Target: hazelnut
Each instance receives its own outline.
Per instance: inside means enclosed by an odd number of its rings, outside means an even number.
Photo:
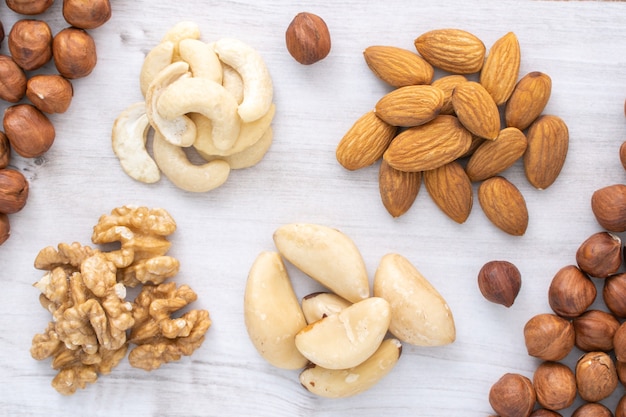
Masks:
[[[592,194],[591,203],[592,211],[596,219],[601,226],[608,231],[618,233],[626,231],[626,185],[622,184],[616,184],[604,187],[597,190]]]
[[[75,27],[85,29],[94,29],[106,23],[111,17],[111,6],[109,0],[93,0],[89,1],[79,0],[63,0],[62,14],[67,23]]]
[[[4,40],[5,36],[4,26],[0,20],[0,43]]]
[[[595,300],[597,294],[597,290],[595,285],[590,278],[575,265],[569,265],[562,268],[556,273],[551,282],[548,292],[548,299],[550,306],[555,313],[565,318],[573,318],[578,316],[588,309]]]
[[[613,343],[614,347],[614,352],[617,362],[626,362],[626,322],[623,322],[620,326],[616,331],[614,335]]]
[[[43,13],[45,11],[53,4],[54,0],[6,0],[7,6],[13,11],[20,14],[27,15],[35,15]]]
[[[536,400],[536,395],[530,379],[522,375],[513,373],[506,373],[497,382],[492,385],[489,394],[489,401],[494,411],[501,417],[528,417],[533,410]]]
[[[575,346],[584,351],[611,351],[613,348],[613,341],[614,335],[621,323],[612,314],[598,310],[589,310],[582,315],[574,319],[572,322],[575,332]]]
[[[28,197],[29,187],[28,182],[22,173],[16,170],[7,168],[0,170],[0,213],[11,214],[18,212],[25,206]]]
[[[69,27],[62,30],[55,36],[52,45],[54,62],[57,69],[61,75],[69,79],[74,79],[84,77],[90,74],[94,68],[97,62],[96,46],[94,40],[85,30],[73,27]]]
[[[4,133],[0,131],[0,169],[6,168],[9,165],[11,152],[10,143],[8,139]]]
[[[555,411],[549,410],[542,408],[538,409],[537,409],[531,413],[530,417],[561,417],[563,416],[559,413]]]
[[[615,417],[626,417],[626,395],[625,395],[620,398],[620,399],[617,404],[615,410]]]
[[[312,13],[303,12],[297,14],[291,22],[287,29],[285,34],[287,50],[296,61],[304,65],[309,65],[317,62],[323,59],[329,54],[331,47],[331,37],[327,26],[322,18]]]
[[[47,23],[41,20],[27,19],[16,21],[9,34],[8,41],[8,48],[15,62],[23,69],[29,71],[40,68],[50,60],[52,56],[52,42],[53,38],[51,30]]]
[[[26,96],[40,111],[47,113],[63,113],[68,109],[72,99],[73,93],[73,88],[71,82],[65,78],[59,75],[47,74],[49,75],[36,75],[30,78],[27,83]]]
[[[626,141],[624,141],[621,145],[619,151],[619,155],[620,161],[625,170],[626,168]]]
[[[624,362],[616,361],[615,366],[616,364],[616,371],[618,376],[618,380],[622,383],[622,385],[626,386],[626,362]]]
[[[0,213],[0,245],[2,245],[10,236],[10,227],[9,218],[6,214],[2,213]]]
[[[521,288],[521,275],[517,267],[513,264],[507,261],[490,261],[485,264],[478,273],[478,283],[479,289],[483,296],[489,301],[509,307],[513,304]]]
[[[620,318],[626,318],[626,273],[620,273],[607,278],[604,282],[602,294],[604,302],[608,309],[616,316]]]
[[[572,417],[613,417],[612,412],[605,406],[601,404],[597,403],[586,403],[579,407],[573,412]]]
[[[617,272],[621,265],[622,261],[622,245],[621,240],[617,235],[607,232],[599,232],[593,234],[582,243],[577,250],[576,255],[576,261],[581,270],[594,277],[601,278],[605,278]]]
[[[589,402],[598,402],[610,396],[617,387],[618,381],[616,369],[612,359],[606,352],[589,352],[584,355],[577,361],[575,374],[578,393],[582,399]]]
[[[571,322],[554,314],[544,313],[533,317],[524,325],[524,338],[528,354],[546,361],[558,361],[566,357],[573,348],[575,340],[575,335],[573,326]]]
[[[5,110],[3,122],[5,133],[10,142],[12,149],[20,155],[26,158],[32,158],[40,156],[48,150],[53,144],[55,137],[55,131],[54,127],[48,118],[39,110],[31,104],[20,104],[9,107]]]
[[[573,371],[567,366],[558,362],[543,362],[537,368],[534,374],[532,382],[536,393],[538,403],[543,407],[550,410],[560,410],[568,407],[572,405],[576,398],[577,391],[575,377]]]
[[[0,99],[13,103],[17,103],[25,96],[27,78],[23,69],[14,61],[12,57],[5,55],[0,55]]]

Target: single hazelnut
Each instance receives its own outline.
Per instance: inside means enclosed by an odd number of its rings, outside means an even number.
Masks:
[[[4,132],[0,132],[0,169],[6,168],[9,165],[11,153],[10,143]]]
[[[35,15],[43,13],[45,11],[53,4],[54,0],[6,0],[7,6],[13,11],[20,14],[27,15]]]
[[[577,392],[575,376],[572,370],[567,366],[558,362],[543,362],[537,368],[533,376],[533,384],[536,394],[538,403],[543,407],[550,410],[560,410],[571,406],[575,401]]]
[[[48,150],[53,144],[55,137],[55,131],[54,127],[48,118],[39,110],[31,104],[19,104],[10,107],[5,110],[3,123],[5,133],[9,140],[12,148],[16,152],[21,156],[27,158],[34,158],[40,156]]]
[[[616,369],[613,361],[607,353],[603,352],[588,352],[577,361],[575,373],[578,392],[582,399],[589,402],[598,402],[610,396],[617,387],[618,383],[618,379]]]
[[[604,282],[602,293],[604,302],[608,309],[616,316],[620,318],[626,318],[626,273],[619,273],[607,278]]]
[[[626,141],[624,141],[621,145],[619,149],[619,158],[622,165],[625,170],[626,168]]]
[[[623,395],[618,402],[615,409],[615,417],[626,417],[626,395]]]
[[[521,276],[520,272],[516,266],[510,262],[497,260],[488,262],[480,269],[478,276],[478,284],[481,294],[488,300],[494,303],[504,305],[506,308],[512,306],[521,288]]]
[[[0,20],[0,44],[4,39],[5,37],[5,33],[4,26]]]
[[[537,409],[531,413],[530,417],[562,417],[562,414],[559,413],[555,411],[549,410],[542,408],[538,408],[540,409]]]
[[[285,35],[287,50],[296,61],[304,65],[309,65],[317,62],[323,59],[329,54],[331,47],[331,37],[327,26],[322,18],[314,14],[305,12],[301,12],[296,15],[288,27]]]
[[[0,98],[11,103],[17,103],[24,97],[26,90],[27,77],[23,69],[14,61],[12,57],[5,55],[0,55]]]
[[[597,290],[595,285],[590,278],[575,265],[569,265],[560,269],[554,276],[549,287],[548,294],[548,301],[553,311],[560,316],[567,318],[573,318],[578,316],[587,310],[593,303],[597,295]]]
[[[613,413],[605,406],[599,403],[586,403],[577,408],[573,413],[571,417],[613,417]]]
[[[616,331],[614,335],[613,343],[614,347],[614,352],[617,362],[626,362],[626,322],[623,322],[620,326]]]
[[[554,314],[544,313],[533,317],[524,325],[524,337],[528,355],[548,361],[558,361],[566,357],[573,348],[575,340],[575,335],[573,326],[571,322]]]
[[[97,58],[95,42],[91,36],[85,30],[73,27],[69,27],[62,30],[55,36],[52,45],[54,62],[57,69],[62,76],[69,79],[74,79],[84,77],[90,74],[94,68],[97,62]]]
[[[626,362],[624,362],[616,361],[615,366],[616,364],[616,370],[618,377],[618,379],[622,385],[626,386]]]
[[[93,0],[89,1],[79,0],[63,0],[62,14],[67,23],[75,27],[85,29],[94,29],[101,26],[109,20],[112,14],[110,0]]]
[[[47,74],[43,75],[36,75],[30,78],[27,83],[26,96],[40,111],[47,113],[63,113],[69,108],[73,95],[73,88],[71,82],[62,76],[54,74]]]
[[[626,231],[626,184],[614,184],[598,189],[592,194],[591,203],[592,211],[598,223],[605,229],[611,232],[619,233]]]
[[[617,272],[622,264],[622,243],[620,237],[612,233],[606,232],[597,232],[592,235],[583,242],[576,251],[576,261],[581,270],[593,277],[601,278],[605,278]]]
[[[0,213],[0,245],[2,245],[10,236],[10,226],[9,219],[8,215],[4,213]]]
[[[613,343],[614,335],[621,324],[616,317],[609,313],[598,310],[589,310],[582,315],[574,319],[572,322],[575,332],[575,345],[580,349],[587,352],[592,351],[603,351],[607,352],[613,350]]]
[[[24,19],[16,22],[9,33],[8,40],[8,48],[15,62],[23,69],[29,71],[38,69],[51,60],[52,56],[52,42],[53,38],[51,30],[47,23],[41,20],[29,19]]]
[[[7,168],[0,170],[0,213],[11,214],[18,212],[25,206],[28,197],[29,187],[28,182],[22,173],[16,170]]]
[[[536,400],[536,395],[530,379],[522,375],[513,373],[506,373],[497,382],[492,385],[489,394],[489,401],[494,411],[501,417],[528,417],[533,410]]]

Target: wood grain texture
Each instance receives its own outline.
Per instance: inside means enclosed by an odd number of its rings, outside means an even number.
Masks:
[[[626,2],[462,1],[425,1],[345,2],[231,1],[112,1],[113,17],[105,26],[92,31],[98,50],[99,64],[89,77],[75,81],[75,98],[68,113],[51,117],[58,131],[55,145],[43,157],[32,160],[14,157],[11,164],[28,176],[32,190],[25,209],[11,217],[12,236],[0,249],[0,326],[0,368],[3,376],[0,394],[0,415],[57,416],[217,416],[232,415],[279,416],[486,416],[492,413],[487,397],[491,384],[507,371],[531,376],[538,362],[526,354],[521,328],[532,315],[548,311],[547,288],[555,271],[574,261],[576,247],[599,228],[590,211],[590,197],[595,188],[626,180],[617,149],[626,137],[623,109],[626,93]],[[353,173],[344,169],[335,161],[335,146],[353,122],[389,90],[367,68],[361,51],[374,44],[413,48],[413,39],[426,30],[454,26],[476,34],[488,47],[509,30],[517,33],[522,51],[520,76],[531,71],[545,71],[553,80],[553,94],[546,111],[561,116],[569,126],[572,143],[560,178],[548,189],[539,192],[526,183],[521,164],[516,164],[504,173],[524,193],[531,217],[524,237],[507,236],[489,223],[477,204],[465,224],[459,225],[444,216],[422,189],[409,213],[392,220],[378,196],[377,165]],[[342,229],[362,251],[371,278],[382,255],[394,251],[408,258],[446,298],[454,314],[458,332],[455,344],[439,348],[405,347],[398,366],[381,383],[363,395],[338,401],[313,397],[299,385],[297,372],[276,370],[262,360],[248,339],[243,320],[243,292],[248,271],[259,251],[273,250],[272,233],[280,225],[294,221],[318,223]],[[50,315],[39,306],[37,290],[31,286],[41,274],[32,267],[36,253],[45,246],[77,241],[87,244],[99,216],[124,203],[166,208],[179,223],[170,253],[182,262],[176,281],[189,284],[200,296],[195,306],[208,309],[214,323],[203,346],[192,356],[147,374],[124,362],[109,375],[71,397],[62,397],[49,385],[54,373],[48,361],[36,362],[28,354],[33,335],[44,330]],[[182,20],[194,20],[201,26],[204,41],[233,36],[251,44],[262,54],[274,79],[276,111],[273,148],[255,168],[233,172],[225,185],[207,194],[184,193],[164,179],[149,187],[125,176],[110,147],[111,123],[126,106],[141,99],[138,77],[142,60],[170,26]],[[308,68],[289,57],[284,45],[284,31],[295,14],[306,9],[325,18],[332,35],[332,51],[326,59]],[[522,291],[510,310],[483,300],[475,281],[481,265],[492,259],[508,259],[522,271]],[[305,276],[289,267],[299,296],[320,289]],[[59,0],[44,16],[55,32],[64,27]],[[0,14],[5,30],[19,17],[2,4]],[[606,403],[613,406],[624,391],[622,387]],[[573,364],[576,353],[566,359]]]

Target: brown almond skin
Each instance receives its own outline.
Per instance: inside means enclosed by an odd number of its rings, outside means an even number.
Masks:
[[[62,76],[55,74],[43,74],[32,76],[27,83],[26,96],[40,111],[47,113],[64,113],[70,106],[73,95],[73,88],[71,82]]]
[[[112,14],[110,0],[92,0],[88,1],[80,0],[63,0],[62,14],[67,23],[75,27],[85,29],[94,29],[101,26],[109,20]]]
[[[36,70],[49,62],[52,57],[52,44],[53,38],[51,30],[47,23],[41,20],[33,19],[23,19],[16,22],[9,33],[8,40],[8,47],[11,55],[15,62],[23,69],[27,71]]]
[[[391,216],[396,218],[406,213],[413,204],[418,194],[421,184],[422,172],[407,172],[396,170],[383,160],[379,170],[379,189],[383,205]]]
[[[20,14],[27,15],[35,15],[43,13],[45,11],[53,4],[54,0],[6,0],[7,6],[13,11]]]
[[[18,212],[25,206],[29,192],[29,184],[28,182],[22,173],[16,170],[7,168],[0,170],[0,213],[11,214]]]
[[[573,412],[572,417],[614,417],[612,412],[605,406],[599,403],[585,403],[579,407]]]
[[[460,163],[455,160],[437,168],[423,172],[424,183],[429,194],[438,207],[449,217],[456,222],[460,224],[464,223],[470,215],[473,204],[473,189],[470,181]]]
[[[516,127],[523,131],[542,113],[550,98],[552,85],[551,78],[546,74],[536,71],[527,74],[518,81],[505,107],[505,120],[508,127]]]
[[[458,74],[469,74],[478,72],[482,68],[486,52],[485,46],[481,40],[474,35],[466,31],[458,29],[436,29],[425,33],[416,38],[414,42],[415,47],[422,57],[432,65],[445,71]]]
[[[16,103],[24,97],[26,90],[27,77],[23,69],[14,61],[12,57],[5,55],[0,55],[0,98],[11,103]]]
[[[420,56],[413,52],[405,49],[391,46],[382,46],[377,45],[366,48],[363,53],[366,63],[370,69],[378,78],[392,86],[397,88],[412,85],[430,84],[434,75],[434,68]]]
[[[562,119],[556,116],[550,115],[541,115],[529,128],[527,134],[528,145],[523,159],[526,178],[536,189],[546,189],[556,181],[565,163],[569,145],[569,134],[568,127]]]
[[[611,276],[605,279],[602,292],[603,301],[609,310],[616,316],[620,318],[626,318],[626,273],[620,273]]]
[[[490,49],[480,74],[480,82],[490,94],[498,106],[504,104],[510,97],[515,87],[519,73],[521,58],[521,53],[518,39],[513,32],[508,32],[494,43]]]
[[[626,231],[626,185],[622,184],[614,184],[598,189],[592,194],[591,203],[592,211],[598,223],[605,229],[611,232],[619,233]]]
[[[440,114],[445,114],[450,115],[454,114],[454,111],[451,100],[452,94],[454,90],[460,83],[467,82],[468,80],[465,76],[458,74],[453,74],[451,75],[443,76],[433,81],[431,85],[440,89],[444,92],[444,103],[440,111]]]
[[[527,139],[523,132],[516,128],[510,127],[500,131],[497,139],[493,141],[485,140],[474,152],[469,159],[465,169],[471,181],[475,182],[484,180],[501,173],[511,166],[524,155],[527,147]]]
[[[358,119],[343,137],[336,148],[336,159],[343,167],[349,170],[357,170],[373,164],[380,159],[387,148],[395,136],[398,128],[388,124],[378,117],[374,111],[369,111]]]
[[[616,369],[613,361],[607,353],[603,352],[589,352],[582,356],[578,361],[576,365],[576,381],[579,395],[584,400],[590,402],[598,402],[610,396],[617,387],[618,381]]]
[[[9,164],[11,156],[11,152],[10,143],[4,132],[0,132],[0,169],[6,168]]]
[[[548,361],[559,361],[566,357],[574,347],[575,337],[574,329],[571,322],[554,314],[546,313],[542,313],[531,318],[524,326],[524,337],[528,355]]]
[[[88,76],[92,72],[96,65],[97,61],[97,55],[95,41],[88,32],[82,29],[74,27],[70,27],[62,30],[55,35],[52,44],[53,57],[55,66],[60,74],[64,77],[70,79],[75,79]]]
[[[52,145],[55,138],[55,131],[54,127],[48,118],[39,110],[31,104],[17,104],[6,109],[4,115],[3,124],[5,133],[9,140],[13,150],[21,156],[27,158],[33,158],[43,155]]]
[[[617,272],[622,263],[622,243],[620,238],[615,234],[608,232],[597,232],[586,239],[578,248],[576,254],[576,260],[579,267],[590,276],[598,278],[605,278]]]
[[[613,349],[613,341],[614,335],[621,324],[616,317],[609,313],[598,310],[589,310],[572,321],[576,335],[575,342],[576,347],[586,352],[593,351],[603,351],[608,352]]]
[[[473,81],[459,84],[454,90],[451,98],[451,102],[455,113],[464,127],[474,134],[480,137],[491,140],[495,140],[498,136],[501,124],[499,111],[496,104],[491,96],[481,84]]]
[[[577,392],[576,381],[574,373],[567,365],[557,362],[546,361],[540,364],[535,371],[532,381],[536,392],[537,401],[542,407],[552,410],[559,410],[567,408],[573,404],[576,398]]]
[[[489,402],[492,407],[500,417],[528,417],[533,410],[536,400],[536,394],[530,379],[522,375],[513,373],[506,373],[490,387],[489,398]]]
[[[481,294],[488,300],[494,303],[500,304],[508,308],[512,306],[521,288],[521,274],[517,267],[510,262],[501,260],[495,260],[486,263],[480,270],[478,276],[478,284]]]
[[[331,47],[331,38],[329,30],[324,20],[320,17],[312,13],[303,12],[297,14],[291,22],[286,31],[285,36],[287,50],[296,61],[304,65],[311,65],[323,59],[330,53]]]
[[[564,318],[574,318],[580,316],[592,305],[596,298],[597,294],[597,290],[595,285],[589,277],[575,265],[567,265],[559,270],[554,276],[550,284],[548,292],[548,299],[550,306],[555,313]]]
[[[386,94],[376,103],[375,107],[376,115],[389,124],[396,126],[409,127],[422,125],[434,119],[439,113],[444,101],[444,95],[443,91],[436,87],[429,85],[413,85],[398,88]]]
[[[468,150],[472,141],[470,132],[463,127],[456,117],[448,115],[440,115],[426,124],[406,129],[395,137],[383,155],[384,160],[397,170],[412,172],[434,169],[455,160]]]
[[[478,192],[478,198],[480,206],[487,217],[496,227],[509,234],[516,236],[522,236],[525,232],[527,228],[529,219],[527,206],[524,198],[518,188],[502,176],[494,176],[484,181],[479,185]]]

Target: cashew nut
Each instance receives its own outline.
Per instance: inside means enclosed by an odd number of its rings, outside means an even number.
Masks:
[[[207,155],[198,150],[198,152],[205,160],[209,161],[217,159],[221,159],[229,163],[231,169],[242,169],[254,166],[259,163],[270,148],[273,138],[273,132],[271,127],[265,131],[260,139],[254,144],[241,152],[226,156]]]
[[[211,120],[199,114],[193,114],[189,115],[192,120],[196,125],[197,133],[196,139],[193,145],[201,155],[226,156],[242,152],[246,149],[255,144],[269,128],[275,114],[275,106],[273,103],[268,112],[260,118],[252,122],[242,124],[237,140],[231,148],[224,150],[220,149],[213,143],[212,128]]]
[[[226,64],[222,63],[222,84],[233,96],[239,105],[243,100],[244,93],[243,90],[243,81],[239,73],[230,66]]]
[[[188,113],[199,113],[210,119],[212,126],[211,133],[214,145],[221,150],[230,149],[237,139],[240,132],[241,121],[237,113],[237,104],[235,100],[222,85],[205,78],[185,77],[177,80],[163,90],[156,104],[159,115],[167,120],[174,120]],[[187,146],[191,145],[193,142],[181,146]]]
[[[217,54],[221,61],[229,65],[238,72],[243,81],[244,95],[243,101],[239,106],[238,112],[244,122],[248,122],[253,121],[263,116],[269,109],[273,100],[273,84],[268,70],[260,54],[254,49],[245,43],[239,40],[231,38],[226,38],[216,41],[214,47]]]
[[[170,28],[162,38],[161,43],[171,41],[174,45],[174,53],[172,62],[180,59],[178,46],[181,41],[185,39],[200,39],[201,34],[199,27],[195,22],[187,21],[181,21]]]
[[[146,183],[154,183],[160,180],[160,172],[158,166],[149,154],[145,147],[150,124],[145,112],[145,102],[138,102],[127,107],[117,118],[114,123],[112,131],[112,147],[115,154],[118,158],[123,170],[131,177],[138,181]]]
[[[140,74],[140,87],[142,95],[145,97],[150,84],[159,72],[160,72],[172,63],[174,51],[174,43],[167,41],[158,45],[147,54],[143,62]]]
[[[230,172],[230,167],[226,161],[219,160],[215,160],[202,165],[195,165],[190,162],[183,148],[173,145],[163,138],[159,132],[155,132],[153,143],[153,152],[157,164],[165,176],[173,183],[181,189],[192,192],[206,192],[218,187],[226,181]]]
[[[184,62],[188,63],[193,77],[207,78],[220,84],[222,83],[222,65],[214,51],[210,45],[200,40],[194,39],[182,39],[178,45],[180,57]]]
[[[157,74],[147,91],[146,96],[146,114],[153,128],[158,132],[169,142],[174,145],[186,147],[192,145],[196,137],[196,127],[189,117],[185,116],[184,114],[177,117],[167,118],[161,116],[156,108],[159,98],[169,84],[180,78],[189,78],[189,65],[184,62],[180,61],[171,64]]]

